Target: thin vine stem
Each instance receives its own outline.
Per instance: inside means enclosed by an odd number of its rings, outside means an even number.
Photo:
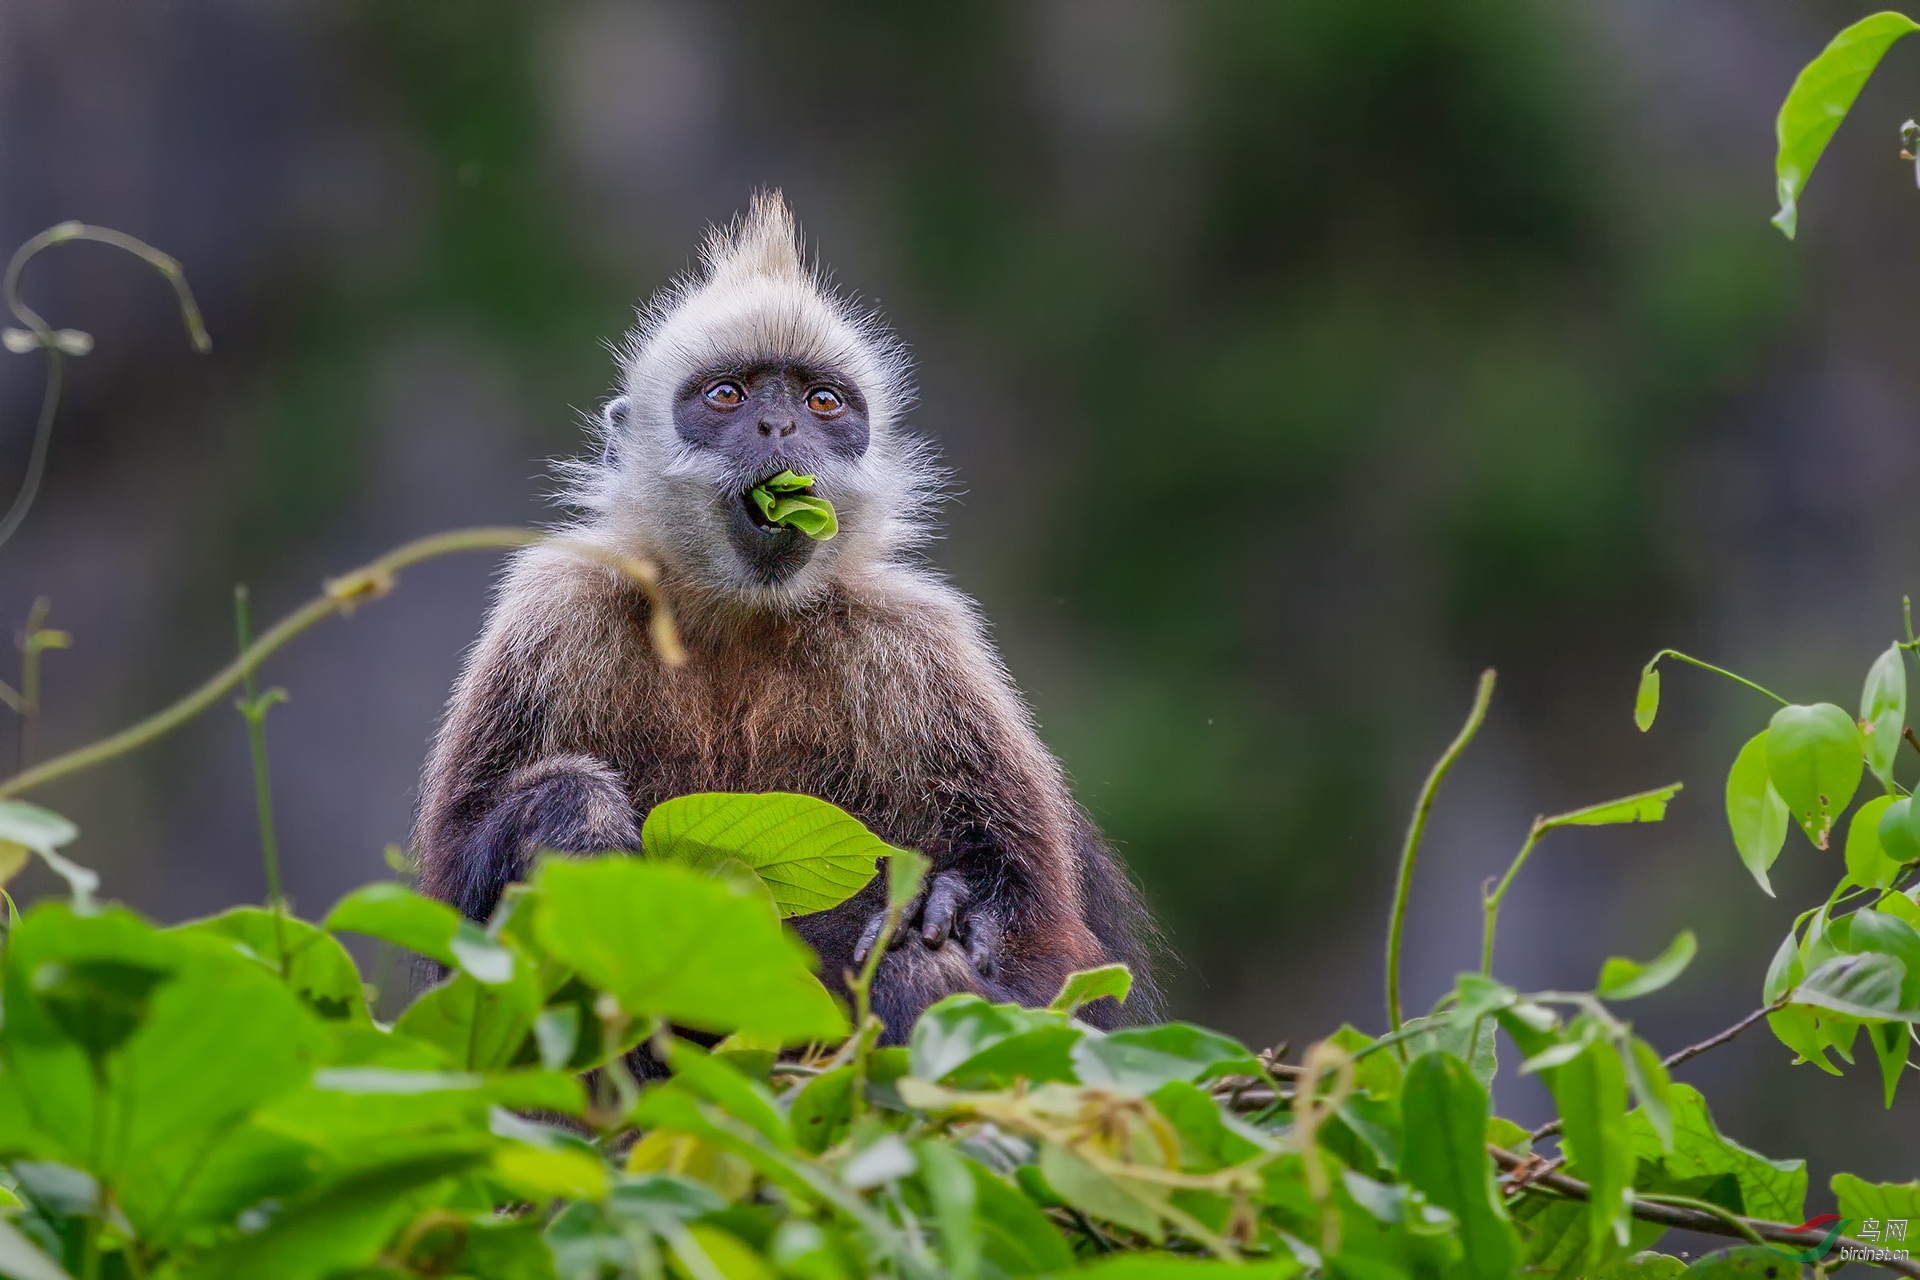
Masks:
[[[30,510],[43,477],[53,426],[62,394],[65,356],[83,354],[91,348],[91,337],[74,330],[54,330],[41,315],[22,300],[19,289],[21,275],[27,262],[48,248],[84,239],[121,249],[148,263],[173,286],[195,352],[206,354],[212,343],[179,262],[135,237],[110,229],[69,220],[41,232],[20,245],[7,265],[3,288],[6,304],[24,329],[7,332],[7,348],[21,354],[39,348],[47,359],[45,385],[26,471],[19,489],[0,523],[0,545],[15,533]]]
[[[1481,674],[1467,721],[1430,771],[1415,805],[1401,853],[1389,923],[1386,953],[1386,999],[1389,1030],[1396,1033],[1402,1028],[1400,969],[1403,930],[1415,862],[1428,816],[1444,777],[1472,740],[1484,720],[1495,684],[1495,672],[1491,668]],[[1406,1056],[1404,1045],[1396,1045],[1396,1051],[1404,1060]]]
[[[1674,649],[1662,649],[1646,665],[1646,670],[1650,670],[1664,658],[1676,659],[1722,676],[1772,699],[1783,706],[1792,705],[1787,699],[1748,679],[1728,670]]]
[[[240,683],[266,658],[300,634],[330,617],[348,614],[361,604],[384,596],[392,590],[397,571],[439,556],[463,551],[511,549],[540,543],[601,563],[633,578],[648,596],[653,616],[652,637],[661,660],[668,666],[680,666],[686,659],[655,565],[584,542],[516,527],[479,527],[444,532],[409,541],[345,575],[325,582],[323,593],[275,624],[234,660],[193,691],[154,714],[118,732],[0,781],[0,798],[14,797],[140,749],[194,719]]]

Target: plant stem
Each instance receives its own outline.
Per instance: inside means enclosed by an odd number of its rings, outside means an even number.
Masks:
[[[1770,698],[1784,706],[1791,705],[1788,700],[1758,684],[1723,668],[1673,649],[1663,649],[1646,665],[1650,668],[1664,658],[1670,657],[1720,675]]]
[[[274,918],[282,979],[289,975],[291,959],[288,953],[285,923],[285,901],[281,881],[264,726],[268,709],[284,692],[272,689],[264,698],[257,690],[256,663],[246,663],[242,675],[244,696],[235,703],[247,724],[268,905]],[[235,627],[239,653],[244,661],[251,645],[250,602],[248,588],[237,584],[234,590]]]
[[[659,591],[657,571],[650,564],[569,539],[550,539],[536,531],[509,527],[480,527],[443,532],[407,542],[340,578],[327,581],[323,594],[288,615],[252,644],[250,649],[185,697],[136,724],[0,782],[0,798],[10,798],[137,750],[192,720],[242,681],[247,672],[296,636],[329,617],[348,614],[361,603],[385,596],[392,588],[396,571],[438,556],[460,551],[506,549],[544,543],[610,566],[635,578],[649,597],[655,619],[653,638],[664,664],[675,667],[685,661],[667,605]]]
[[[1397,1033],[1402,1024],[1399,974],[1402,936],[1414,865],[1429,813],[1442,780],[1477,732],[1485,716],[1495,683],[1495,672],[1488,668],[1480,677],[1470,712],[1462,728],[1432,768],[1419,795],[1403,844],[1389,924],[1386,955],[1386,996],[1389,1031]],[[1403,1059],[1407,1056],[1402,1045],[1397,1051]]]
[[[1751,1244],[1764,1247],[1767,1242],[1744,1218],[1712,1202],[1682,1195],[1649,1192],[1640,1194],[1637,1198],[1648,1202],[1692,1209],[1719,1218]]]
[[[1726,1237],[1747,1238],[1746,1232],[1737,1230],[1725,1220],[1724,1212],[1705,1212],[1691,1207],[1659,1203],[1642,1195],[1631,1202],[1631,1216],[1641,1220]],[[1763,1241],[1806,1248],[1822,1243],[1826,1237],[1819,1231],[1802,1231],[1785,1224],[1743,1217],[1741,1222]],[[1552,1171],[1532,1178],[1525,1189],[1531,1193],[1551,1194],[1585,1202],[1591,1194],[1586,1182]],[[1498,1146],[1488,1146],[1496,1165],[1505,1172],[1523,1169],[1528,1160]],[[1920,1262],[1897,1258],[1874,1263],[1908,1276],[1920,1278]],[[1865,1249],[1861,1241],[1841,1236],[1835,1242],[1836,1248]]]
[[[1482,977],[1490,977],[1498,913],[1503,899],[1509,888],[1547,828],[1544,819],[1536,817],[1522,846],[1505,874],[1491,892],[1483,890],[1483,909],[1484,913],[1482,959]]]

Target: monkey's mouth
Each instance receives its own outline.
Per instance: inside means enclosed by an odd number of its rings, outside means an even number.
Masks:
[[[763,586],[774,586],[784,582],[800,571],[814,555],[818,544],[799,529],[787,524],[776,524],[769,520],[752,497],[750,488],[730,495],[725,505],[728,540],[749,578]]]
[[[791,534],[797,531],[791,522],[777,522],[771,519],[755,496],[755,490],[765,485],[775,477],[789,473],[787,467],[761,479],[734,495],[734,501],[743,508],[750,524],[763,535],[771,537]],[[814,496],[815,492],[812,484],[800,489],[784,489],[781,493]]]

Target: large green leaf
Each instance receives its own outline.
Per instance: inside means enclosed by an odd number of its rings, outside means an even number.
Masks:
[[[450,968],[459,967],[484,984],[509,982],[513,971],[513,953],[447,904],[429,899],[394,881],[373,882],[352,891],[333,907],[321,925],[329,931],[364,933],[416,952]]]
[[[5,978],[5,1035],[0,1050],[34,1126],[64,1151],[67,1162],[113,1176],[186,1134],[214,1132],[297,1082],[312,1066],[325,1039],[322,1027],[278,977],[225,941],[197,934],[160,932],[121,907],[79,916],[65,903],[41,903],[26,914],[9,938]],[[77,1000],[81,988],[58,981],[61,974],[101,973],[105,965],[166,975],[146,996],[133,1023],[101,1059],[107,1099],[98,1101],[88,1053],[39,988]]]
[[[1771,221],[1791,239],[1797,230],[1797,201],[1822,152],[1888,48],[1896,41],[1920,27],[1899,13],[1884,12],[1863,19],[1842,30],[1797,76],[1777,116],[1776,178],[1780,208]]]
[[[1906,969],[1902,960],[1885,953],[1839,955],[1821,964],[1795,987],[1789,1003],[1837,1013],[1850,1018],[1895,1020],[1905,1022],[1920,1022],[1920,1010],[1904,1002],[1903,989],[1906,985]]]
[[[1887,887],[1892,885],[1902,872],[1901,864],[1888,856],[1884,850],[1880,833],[1895,797],[1888,795],[1874,798],[1860,806],[1849,820],[1844,853],[1848,877],[1856,884],[1866,887]]]
[[[804,945],[783,930],[755,897],[735,884],[669,863],[614,855],[595,859],[548,858],[535,874],[534,933],[544,948],[618,1001],[631,1016],[660,1018],[695,1029],[722,1034],[740,1031],[786,1044],[835,1039],[847,1033],[846,1014],[813,974],[814,960]]]
[[[1594,1037],[1572,1059],[1541,1073],[1553,1095],[1563,1123],[1564,1145],[1570,1156],[1570,1171],[1589,1183],[1587,1264],[1594,1264],[1629,1245],[1629,1210],[1635,1161],[1627,1121],[1625,1072],[1613,1045],[1603,1037]]]
[[[1855,953],[1876,953],[1894,957],[1900,961],[1905,972],[1898,1002],[1904,1009],[1920,1008],[1920,931],[1906,921],[1887,913],[1868,908],[1848,916],[1847,949]]]
[[[1783,847],[1790,820],[1789,808],[1772,785],[1767,768],[1767,732],[1763,730],[1741,748],[1729,773],[1726,788],[1726,806],[1729,826],[1741,859],[1764,891],[1773,894],[1767,873]]]
[[[1666,1149],[1654,1127],[1638,1112],[1628,1118],[1633,1154],[1648,1165],[1658,1162],[1672,1179],[1708,1181],[1729,1174],[1737,1181],[1741,1200],[1740,1211],[1752,1217],[1789,1222],[1804,1220],[1807,1174],[1804,1160],[1771,1160],[1722,1135],[1714,1124],[1703,1095],[1691,1085],[1673,1084],[1669,1096],[1674,1136],[1671,1152]]]
[[[1623,957],[1612,957],[1605,962],[1599,979],[1598,992],[1604,998],[1614,1000],[1628,1000],[1652,993],[1666,987],[1683,972],[1696,954],[1698,942],[1690,929],[1678,935],[1661,955],[1643,965]]]
[[[957,994],[935,1003],[918,1020],[908,1040],[910,1071],[917,1078],[965,1089],[1005,1088],[1020,1078],[1032,1083],[1076,1080],[1074,1047],[1088,1032],[1071,1024],[1063,1013],[992,1003],[971,994]]]
[[[1891,785],[1895,755],[1900,745],[1907,712],[1907,684],[1902,649],[1895,642],[1870,667],[1863,689],[1860,715],[1868,767],[1884,783]]]
[[[1076,1072],[1082,1084],[1101,1085],[1146,1094],[1171,1081],[1197,1082],[1225,1075],[1258,1075],[1263,1072],[1257,1058],[1238,1041],[1187,1023],[1168,1023],[1153,1026],[1123,1029],[1108,1034],[1088,1033],[1071,1048]]]
[[[1404,1179],[1457,1218],[1464,1256],[1454,1274],[1482,1280],[1507,1280],[1518,1256],[1518,1240],[1495,1184],[1483,1136],[1490,1111],[1487,1091],[1460,1060],[1447,1053],[1429,1053],[1416,1058],[1407,1071],[1400,1098],[1403,1127],[1401,1169]]]
[[[1894,800],[1882,813],[1877,834],[1882,854],[1896,862],[1903,863],[1920,860],[1920,809],[1914,806],[1910,797],[1901,797]]]
[[[1920,1222],[1920,1180],[1904,1183],[1870,1183],[1852,1174],[1838,1173],[1831,1178],[1830,1187],[1838,1202],[1840,1217],[1858,1222],[1873,1218],[1884,1224],[1889,1220],[1906,1222],[1909,1233],[1920,1229],[1915,1224]],[[1856,1237],[1864,1238],[1855,1230]]]
[[[668,800],[652,808],[643,825],[642,842],[646,853],[708,871],[736,859],[765,881],[783,918],[827,910],[846,900],[873,880],[877,860],[893,850],[843,809],[808,795],[776,792],[763,794],[701,793]]]
[[[1766,762],[1771,783],[1811,842],[1818,848],[1826,850],[1833,823],[1850,802],[1858,786],[1864,767],[1862,739],[1858,726],[1845,711],[1829,702],[1807,706],[1793,705],[1781,708],[1772,718],[1766,734]]]
[[[309,1008],[324,1018],[364,1021],[368,1018],[363,982],[354,961],[337,939],[309,922],[259,907],[235,907],[218,915],[178,926],[179,930],[197,932],[229,940],[273,972],[281,974]]]

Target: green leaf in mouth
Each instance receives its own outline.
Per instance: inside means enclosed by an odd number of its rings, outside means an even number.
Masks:
[[[769,524],[792,526],[814,540],[830,540],[838,531],[837,516],[830,501],[805,492],[814,482],[814,477],[797,475],[789,469],[749,489],[748,496]]]

